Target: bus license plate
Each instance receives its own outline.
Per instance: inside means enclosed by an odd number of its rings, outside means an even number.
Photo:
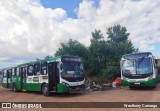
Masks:
[[[140,85],[140,83],[133,83],[136,85]]]
[[[76,87],[76,90],[79,90],[80,88],[81,87]]]

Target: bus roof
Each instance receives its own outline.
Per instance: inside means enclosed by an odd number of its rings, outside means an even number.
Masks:
[[[22,64],[20,64],[20,66],[25,65],[37,63],[42,62],[52,62],[56,61],[56,60],[64,57],[69,58],[69,57],[76,58],[79,56],[73,56],[61,55],[63,56],[58,56],[51,58],[53,57],[49,58],[46,58],[41,60],[33,61]]]
[[[122,56],[122,58],[126,59],[133,58],[137,58],[144,57],[153,56],[151,52],[139,52],[137,53],[133,53],[127,54]]]
[[[77,58],[79,56],[73,56],[65,55],[61,55],[63,56],[58,56],[51,58],[47,58],[39,60],[28,62],[16,65],[11,67],[3,68],[3,70],[6,69],[4,70],[9,69],[19,66],[22,66],[30,64],[33,64],[41,62],[52,62],[56,61],[56,60],[64,57],[69,58],[70,57]]]

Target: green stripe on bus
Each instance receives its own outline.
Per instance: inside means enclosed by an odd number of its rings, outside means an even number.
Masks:
[[[70,92],[70,88],[62,84],[58,84],[57,86],[58,86],[57,88],[57,92],[61,93],[66,92]]]
[[[156,86],[157,80],[155,77],[154,79],[147,81],[143,82],[139,82],[139,83],[144,85],[145,86]],[[129,82],[125,80],[122,80],[122,85],[125,86],[130,86],[134,85],[135,82]]]
[[[35,91],[41,91],[41,85],[43,84],[39,83],[27,83],[26,86],[26,90]]]

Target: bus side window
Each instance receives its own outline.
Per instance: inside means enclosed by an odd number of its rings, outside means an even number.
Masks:
[[[43,62],[42,64],[41,62],[41,73],[42,75],[46,75],[47,73],[47,62]]]
[[[19,67],[17,67],[17,73],[16,71],[18,77],[19,75]]]
[[[16,77],[17,73],[17,68],[14,68],[14,74]]]
[[[29,76],[33,76],[34,73],[34,69],[33,65],[28,65],[27,68],[27,75]]]
[[[27,66],[23,67],[23,77],[26,77],[26,73],[27,69],[26,71],[27,67],[25,67]]]
[[[10,70],[7,70],[7,78],[11,78],[12,74],[12,69],[8,69]]]
[[[3,77],[5,78],[7,75],[7,71],[5,69],[3,72]]]
[[[35,73],[33,74],[37,75],[40,75],[40,63],[36,63],[38,64],[34,64],[34,69]]]
[[[12,75],[15,76],[15,68],[12,68]]]

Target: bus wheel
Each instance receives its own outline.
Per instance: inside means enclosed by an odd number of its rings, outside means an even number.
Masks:
[[[155,89],[157,87],[155,86],[150,86],[151,89]]]
[[[18,91],[16,85],[14,83],[12,88],[14,92],[17,92]]]
[[[50,94],[49,89],[47,84],[44,84],[42,87],[42,94],[45,96],[50,96]]]
[[[134,89],[136,87],[132,86],[129,86],[129,88]]]

